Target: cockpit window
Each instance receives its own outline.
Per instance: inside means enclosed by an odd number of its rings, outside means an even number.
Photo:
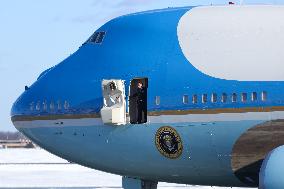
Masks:
[[[104,32],[99,32],[99,34],[98,35],[95,43],[100,43],[98,44],[102,43],[103,40],[106,33]]]
[[[88,39],[86,43],[91,43],[100,44],[102,43],[104,38],[106,34],[106,32],[102,31],[100,32],[96,32]]]

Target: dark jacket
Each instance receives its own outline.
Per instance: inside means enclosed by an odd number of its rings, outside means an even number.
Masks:
[[[137,103],[139,104],[143,104],[146,100],[146,91],[144,87],[140,88],[137,88],[137,94],[136,92],[137,96]]]

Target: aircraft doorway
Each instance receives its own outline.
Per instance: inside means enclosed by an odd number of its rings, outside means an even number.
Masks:
[[[112,79],[114,80],[103,80],[102,83],[103,98],[104,104],[102,109],[101,110],[101,114],[103,122],[103,123],[108,124],[121,125],[126,123],[126,111],[125,92],[124,81],[122,80],[116,80]]]
[[[148,82],[148,78],[136,78],[131,81],[130,86],[129,106],[129,110],[130,122],[132,124],[139,124],[146,123],[147,121],[147,94]]]

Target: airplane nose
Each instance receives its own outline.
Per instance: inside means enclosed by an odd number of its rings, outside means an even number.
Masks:
[[[98,85],[87,86],[81,90],[74,90],[80,87],[75,85],[71,87],[66,87],[67,80],[64,84],[59,84],[55,82],[49,80],[49,81],[38,81],[29,88],[22,93],[19,97],[14,103],[11,109],[11,119],[14,125],[18,130],[23,131],[23,128],[35,128],[42,127],[42,125],[39,126],[43,121],[45,126],[54,126],[47,121],[58,122],[55,120],[69,120],[77,118],[81,118],[98,117],[101,108],[103,103],[100,87],[99,83],[95,83]],[[82,86],[83,84],[79,83],[78,85]],[[85,89],[87,92],[82,91]]]
[[[19,121],[22,116],[27,116],[31,114],[30,109],[30,104],[28,99],[30,95],[29,92],[29,90],[25,90],[18,98],[13,104],[12,106],[10,116],[11,114],[11,120],[15,127],[19,130],[19,125],[15,122]]]
[[[14,125],[18,130],[22,128],[34,128],[43,127],[42,124],[46,127],[54,126],[53,123],[60,119],[71,120],[79,117],[86,118],[92,116],[97,117],[103,104],[100,71],[95,76],[93,71],[98,69],[96,64],[88,64],[88,66],[84,66],[86,63],[78,65],[78,62],[82,61],[79,57],[80,52],[85,50],[81,47],[80,51],[74,54],[57,65],[41,73],[35,82],[29,87],[25,87],[25,90],[14,103],[11,109],[11,118]],[[90,69],[90,65],[94,65],[94,68]],[[81,77],[73,77],[79,75]]]

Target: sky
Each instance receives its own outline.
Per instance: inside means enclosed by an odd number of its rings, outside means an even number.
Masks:
[[[147,10],[171,7],[177,7],[195,5],[212,5],[228,4],[229,1],[218,0],[201,0],[197,1],[185,0],[86,0],[82,1],[76,0],[51,0],[47,1],[27,0],[0,0],[0,89],[0,131],[16,131],[10,120],[10,110],[13,103],[24,90],[25,85],[30,86],[36,79],[41,72],[55,65],[77,50],[86,39],[99,27],[109,20],[118,16],[130,13]],[[284,4],[284,0],[244,0],[236,1],[230,0],[238,4]]]

